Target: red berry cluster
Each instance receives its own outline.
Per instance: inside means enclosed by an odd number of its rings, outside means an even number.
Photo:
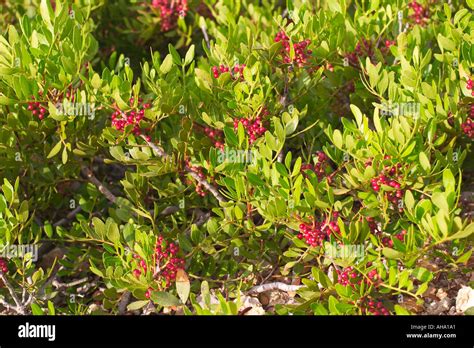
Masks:
[[[405,234],[406,236],[407,232],[406,230],[402,230],[402,231],[396,234],[395,237],[401,241],[402,242],[404,242]]]
[[[296,63],[297,67],[302,67],[308,64],[308,59],[311,55],[312,51],[308,49],[309,44],[312,42],[308,39],[293,44],[295,55],[292,61],[290,57],[290,39],[283,30],[277,33],[274,39],[274,42],[281,42],[283,46],[281,53],[282,58],[284,63],[287,64]]]
[[[360,276],[356,270],[351,266],[346,268],[345,267],[342,271],[340,270],[336,270],[336,272],[338,276],[338,283],[344,286],[348,286],[349,285],[354,288],[356,283],[357,284],[361,284],[362,280]]]
[[[379,192],[382,184],[392,187],[396,190],[394,191],[389,191],[386,195],[389,201],[401,212],[403,211],[403,208],[398,208],[398,204],[402,199],[403,195],[403,191],[399,182],[394,179],[396,177],[401,178],[402,176],[397,174],[402,165],[399,162],[397,165],[392,167],[386,166],[380,175],[376,177],[371,179],[371,184],[372,188],[375,192]],[[389,156],[385,156],[386,160],[391,158]]]
[[[373,282],[371,283],[376,283],[380,278],[376,269],[372,269],[374,270],[369,271],[367,275],[367,277],[370,279],[366,282],[368,283]]]
[[[370,40],[363,38],[357,43],[355,48],[353,52],[348,53],[344,56],[348,59],[348,64],[354,67],[359,68],[359,60],[366,61],[364,60],[368,57],[373,64],[376,64],[375,48],[379,48],[383,56],[386,56],[389,52],[390,47],[396,44],[396,40],[389,40],[389,39],[378,41],[374,44],[372,40]]]
[[[160,13],[161,29],[163,32],[167,32],[175,27],[178,17],[185,17],[188,10],[188,0],[152,0],[152,7],[158,8]]]
[[[179,251],[179,247],[173,243],[169,243],[164,240],[162,236],[159,236],[156,243],[155,252],[155,264],[161,268],[158,271],[162,272],[160,273],[165,279],[167,288],[176,278],[176,273],[178,269],[184,269],[185,263],[184,259],[178,258],[176,256]]]
[[[474,80],[470,79],[467,82],[467,86],[465,87],[469,90],[471,90],[471,95],[474,96]],[[472,108],[471,109],[472,111]]]
[[[359,60],[369,57],[372,62],[375,62],[374,56],[375,52],[372,42],[364,38],[358,42],[353,52],[347,53],[345,57],[347,58],[349,64],[354,67],[359,67]]]
[[[232,76],[233,79],[236,80],[238,79],[243,80],[244,78],[243,74],[244,68],[247,66],[244,64],[236,64],[232,69],[226,66],[222,65],[218,66],[220,67],[214,66],[212,67],[212,71],[213,77],[217,79],[221,74],[230,72]]]
[[[338,277],[338,283],[344,286],[350,286],[354,289],[356,285],[361,285],[363,282],[369,285],[377,282],[379,279],[378,273],[376,269],[369,271],[367,275],[368,279],[364,279],[361,273],[357,272],[352,265],[341,270],[336,270]]]
[[[365,218],[368,224],[370,230],[372,234],[378,235],[382,232],[381,231],[377,222],[373,217],[367,217]],[[362,221],[362,218],[361,219]]]
[[[262,113],[253,120],[249,118],[234,119],[233,127],[236,132],[239,124],[241,122],[249,137],[250,145],[254,142],[265,133],[267,129],[263,126]]]
[[[425,25],[430,16],[429,10],[428,6],[424,7],[416,1],[413,1],[407,5],[407,6],[413,10],[413,14],[410,15],[410,17],[416,24],[421,25]]]
[[[153,255],[153,263],[152,270],[154,278],[158,278],[165,281],[165,288],[168,288],[176,278],[176,273],[178,269],[184,269],[185,263],[183,259],[176,257],[176,256],[180,248],[175,244],[166,242],[162,236],[159,236],[156,243],[155,252]],[[138,255],[134,255],[134,258],[138,260],[138,267],[133,270],[133,275],[138,278],[142,274],[147,274],[147,266],[145,260]],[[145,295],[148,299],[153,289],[150,287]]]
[[[382,40],[379,44],[381,45],[380,50],[383,56],[387,56],[390,52],[390,47],[396,44],[396,41],[394,40],[385,39],[387,40]]]
[[[139,104],[138,107],[133,110],[125,112],[117,108],[115,112],[113,112],[111,117],[112,121],[112,125],[118,130],[123,132],[126,126],[133,125],[133,129],[132,131],[134,135],[138,135],[142,134],[142,130],[141,130],[139,125],[140,121],[144,118],[144,114],[146,109],[150,108],[151,104],[147,103],[142,104],[143,100],[141,98],[138,100]],[[133,108],[134,103],[134,99],[133,97],[128,101]]]
[[[224,149],[223,132],[222,130],[214,129],[209,127],[205,127],[204,130],[205,133],[210,139],[213,143],[215,147],[221,150],[223,150]]]
[[[43,120],[46,115],[47,111],[46,106],[39,102],[28,102],[28,106],[27,108],[30,112],[31,110],[32,115],[36,116],[41,120]],[[34,96],[32,96],[32,99],[34,99]]]
[[[48,100],[54,103],[61,102],[65,94],[67,99],[71,102],[75,102],[75,90],[71,85],[67,87],[67,88],[65,93],[59,92],[55,89],[49,92],[48,91],[49,96]],[[37,116],[42,121],[47,115],[48,111],[47,106],[49,101],[40,102],[36,101],[28,102],[27,110],[31,111],[32,115]],[[43,91],[39,91],[38,93],[41,98],[44,94]],[[31,100],[36,100],[35,96],[31,96]]]
[[[317,158],[317,162],[315,165],[309,164],[302,164],[301,169],[304,175],[305,170],[309,170],[314,171],[320,181],[324,176],[328,175],[327,174],[327,169],[331,167],[329,163],[329,159],[327,155],[323,152],[321,151],[317,151],[316,154]]]
[[[385,47],[387,48],[389,48],[397,43],[396,42],[395,40],[385,40]]]
[[[474,138],[474,104],[471,104],[470,107],[470,111],[468,117],[465,122],[461,124],[463,131],[469,138]]]
[[[311,224],[305,223],[301,223],[299,226],[299,233],[297,236],[298,239],[304,239],[307,244],[313,247],[317,246],[321,246],[324,241],[328,239],[330,235],[335,233],[339,235],[340,231],[337,221],[339,214],[338,212],[333,212],[334,221],[332,221],[328,218],[322,222],[315,221]]]
[[[0,272],[5,273],[9,272],[8,271],[7,261],[5,259],[1,258],[0,259]]]
[[[383,301],[379,301],[368,298],[361,298],[360,303],[360,309],[361,307],[363,313],[365,314],[370,313],[374,315],[390,315],[390,313],[387,308],[385,308],[382,302]]]
[[[185,160],[185,163],[188,168],[192,171],[196,173],[201,179],[205,179],[206,177],[203,171],[203,168],[199,166],[195,166],[190,164],[189,160]],[[204,188],[201,184],[197,184],[195,189],[196,193],[202,197],[206,196],[208,194],[207,193]]]
[[[34,102],[28,102],[28,106],[27,108],[30,112],[31,110],[32,115],[36,116],[41,120],[43,120],[46,115],[47,111],[47,103],[42,103],[32,101]],[[38,94],[42,97],[43,96],[43,92],[39,90]],[[35,96],[31,96],[31,99],[34,100],[36,99]]]

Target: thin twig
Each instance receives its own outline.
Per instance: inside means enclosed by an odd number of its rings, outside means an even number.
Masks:
[[[201,26],[201,29],[203,33],[206,44],[208,49],[210,49],[210,43],[208,34],[205,26],[203,26],[205,25]]]
[[[197,215],[197,219],[183,232],[187,234],[188,233],[191,231],[191,226],[193,225],[197,225],[195,226],[199,227],[203,225],[210,219],[211,215],[210,211],[205,213],[200,210],[201,209],[196,209]]]
[[[303,285],[289,285],[282,282],[275,282],[273,283],[269,283],[256,286],[252,287],[248,292],[248,294],[255,294],[273,290],[278,290],[286,292],[294,292],[303,287]]]
[[[88,281],[90,279],[87,277],[85,277],[68,283],[62,283],[55,279],[52,281],[52,285],[57,288],[66,288],[73,287],[77,285],[81,284]]]
[[[117,197],[109,190],[95,177],[93,173],[89,168],[84,166],[81,170],[82,174],[92,183],[97,187],[97,188],[110,202],[115,203],[117,199]]]
[[[18,310],[17,312],[21,314],[25,314],[25,308],[24,306],[17,296],[14,290],[14,289],[7,279],[2,271],[0,271],[0,279],[8,290],[16,305]]]
[[[82,211],[82,210],[81,206],[79,206],[77,207],[66,215],[66,217],[59,220],[52,225],[55,227],[62,226],[74,218],[78,213]]]
[[[165,151],[152,142],[147,140],[147,139],[144,135],[140,136],[145,140],[150,147],[161,157],[166,158],[164,159],[168,158],[168,156]]]
[[[177,206],[168,206],[162,211],[161,211],[159,215],[164,216],[172,215],[173,214],[179,211],[181,209]]]
[[[185,171],[190,175],[201,185],[207,190],[220,202],[226,202],[226,201],[225,197],[220,194],[216,187],[212,186],[209,182],[199,176],[199,174],[193,171],[187,166],[184,167]]]
[[[0,304],[8,310],[12,310],[16,312],[17,313],[21,314],[19,309],[18,308],[18,307],[12,305],[5,301],[6,300],[0,299]]]
[[[219,192],[217,188],[212,185],[207,181],[203,178],[199,177],[198,173],[194,172],[189,166],[184,166],[184,170],[191,176],[201,185],[207,190],[220,202],[227,202],[226,198]],[[162,149],[152,142],[146,139],[146,137],[142,135],[142,137],[153,150],[161,157],[165,159],[169,158],[169,155]]]
[[[131,292],[129,291],[125,291],[122,296],[118,303],[118,314],[123,315],[125,312],[130,301],[131,297]]]

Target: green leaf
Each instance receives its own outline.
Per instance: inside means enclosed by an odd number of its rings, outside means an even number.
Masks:
[[[284,177],[288,177],[288,172],[286,168],[283,164],[279,162],[275,162],[275,167],[279,174]]]
[[[114,245],[118,245],[120,242],[120,234],[118,226],[115,222],[110,222],[112,223],[108,224],[107,233],[107,237],[110,241],[114,243]]]
[[[243,125],[240,121],[238,124],[238,142],[240,147],[242,145],[244,140],[245,140],[245,130]]]
[[[47,238],[51,238],[53,234],[53,228],[51,224],[49,223],[45,223],[44,228],[44,230],[46,234],[49,237]]]
[[[101,87],[102,82],[100,77],[99,74],[95,73],[92,78],[91,83],[91,84],[93,88],[98,89]]]
[[[466,310],[465,310],[464,314],[467,315],[474,315],[474,306],[472,307],[471,307]],[[474,6],[471,7],[474,8]]]
[[[68,155],[67,148],[65,147],[62,152],[62,163],[65,164],[66,164],[68,159]]]
[[[285,124],[285,133],[287,136],[292,134],[297,128],[299,121],[298,115],[295,115],[289,122]]]
[[[187,52],[185,56],[185,60],[184,64],[187,65],[191,63],[193,61],[195,52],[195,44],[191,45]]]
[[[181,269],[178,269],[176,275],[176,287],[179,298],[180,298],[182,303],[185,304],[187,300],[190,293],[190,282],[188,277],[185,271]]]
[[[443,185],[445,188],[446,192],[451,192],[455,191],[455,183],[456,185],[455,179],[450,169],[448,168],[443,171]]]
[[[50,11],[49,13],[48,1],[46,0],[41,0],[40,7],[40,13],[45,23],[50,24],[51,24]]]
[[[411,315],[411,313],[403,307],[397,304],[394,307],[395,311],[397,315]]]
[[[49,315],[55,315],[55,311],[54,304],[50,301],[48,301],[48,307]]]
[[[414,141],[409,144],[411,145],[408,145],[401,155],[402,158],[409,156],[413,151],[416,146],[416,142]]]
[[[212,90],[211,88],[212,80],[209,74],[205,71],[201,69],[196,68],[194,71],[195,75],[195,81],[198,87],[202,89],[210,91]]]
[[[7,206],[7,202],[4,196],[2,195],[0,195],[0,213],[3,213],[5,210]]]
[[[255,186],[264,186],[265,184],[265,183],[258,175],[251,173],[247,173],[247,177],[250,183]]]
[[[2,188],[3,194],[6,200],[11,204],[12,204],[15,196],[15,192],[13,187],[10,183],[5,177],[4,179],[4,183],[2,186]]]
[[[104,276],[103,272],[98,269],[98,268],[94,266],[92,262],[91,263],[91,264],[89,268],[91,271],[92,272],[102,278],[104,278]]]
[[[100,219],[96,217],[93,217],[92,220],[93,225],[95,230],[102,239],[105,237],[106,233],[106,231],[104,222]]]
[[[384,256],[390,259],[398,259],[403,257],[404,255],[404,254],[400,252],[390,248],[383,248],[382,252]]]
[[[44,315],[44,313],[40,306],[35,303],[32,303],[31,306],[32,314],[35,315]]]
[[[153,302],[160,305],[165,307],[170,306],[175,306],[180,305],[180,302],[178,298],[171,294],[166,292],[158,291],[153,291],[150,297]]]
[[[456,49],[456,45],[453,41],[446,37],[440,34],[438,34],[438,38],[437,36],[439,46],[442,50],[445,49],[449,51],[455,51]]]
[[[432,195],[431,201],[441,210],[445,212],[447,215],[449,212],[449,207],[448,202],[446,196],[446,194],[442,192],[434,192]]]
[[[340,131],[341,130],[336,129],[333,134],[333,140],[334,144],[337,148],[342,149],[343,142],[342,135]]]
[[[165,58],[160,67],[160,72],[164,75],[168,73],[172,68],[173,64],[173,59],[171,54],[168,54]]]
[[[424,283],[422,283],[418,288],[415,294],[416,296],[420,296],[421,295],[428,289],[428,284],[430,283],[426,282]]]
[[[302,161],[301,157],[298,157],[295,162],[292,172],[291,176],[294,177],[300,173],[301,169]]]
[[[142,300],[140,301],[136,301],[131,303],[127,306],[127,310],[131,311],[140,309],[142,308],[150,302],[147,300]]]
[[[397,269],[395,267],[391,267],[389,271],[389,285],[392,286],[395,284],[396,280],[397,273]]]
[[[123,157],[125,157],[123,149],[121,146],[113,146],[109,149],[111,156],[120,161],[124,161],[127,160]]]
[[[467,263],[467,262],[470,258],[473,252],[473,249],[470,250],[459,257],[456,261],[456,263]]]
[[[0,95],[0,105],[8,105],[8,106],[16,104],[18,101],[14,99],[9,98],[3,95]]]
[[[329,314],[327,310],[322,304],[318,303],[312,303],[310,306],[313,311],[314,314],[317,315],[327,315]]]
[[[428,270],[427,269],[422,267],[418,267],[413,271],[412,275],[419,280],[423,282],[425,282],[429,281],[433,278],[433,274]]]
[[[460,231],[449,237],[449,240],[453,240],[465,238],[469,236],[473,233],[474,233],[474,223],[472,223],[467,226],[467,227]]]
[[[60,141],[52,148],[47,157],[48,159],[53,157],[57,155],[61,149],[62,146],[62,142]]]
[[[182,233],[178,235],[178,239],[180,247],[184,250],[189,252],[193,250],[193,247],[186,235],[187,234]]]
[[[355,105],[351,104],[350,107],[351,110],[356,120],[358,126],[359,128],[362,124],[363,120],[363,116],[361,110]]]
[[[427,156],[424,152],[420,152],[419,155],[419,160],[421,165],[423,169],[427,172],[429,171],[431,167],[430,162]]]
[[[32,278],[33,284],[35,284],[44,276],[44,272],[42,268],[40,268],[35,272],[33,273]]]
[[[173,61],[176,65],[180,65],[181,63],[181,58],[179,54],[175,48],[172,44],[169,44],[168,47],[169,51],[172,56]]]
[[[226,140],[228,144],[233,146],[237,146],[239,142],[238,139],[237,135],[236,135],[234,130],[228,126],[225,126],[224,128],[224,132]]]
[[[278,148],[276,141],[276,139],[268,130],[265,134],[265,138],[267,146],[272,150],[277,152]]]
[[[329,298],[328,302],[329,304],[329,310],[331,314],[340,314],[340,313],[336,306],[339,302],[335,297],[331,295]]]
[[[405,194],[405,200],[404,198],[406,208],[407,208],[410,213],[413,209],[415,205],[415,202],[414,197],[411,191],[409,190],[407,190]]]

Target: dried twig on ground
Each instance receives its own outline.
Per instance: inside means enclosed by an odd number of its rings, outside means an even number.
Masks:
[[[4,273],[0,271],[0,279],[9,292],[16,305],[17,306],[12,306],[2,300],[1,304],[5,306],[6,308],[11,309],[22,315],[26,314],[26,311],[25,306],[20,300],[16,294],[13,287],[8,280]]]
[[[272,283],[263,284],[256,286],[252,287],[249,291],[246,292],[249,294],[256,294],[268,291],[277,290],[283,291],[286,292],[294,292],[298,290],[304,286],[302,285],[290,285],[280,282],[276,282]]]

